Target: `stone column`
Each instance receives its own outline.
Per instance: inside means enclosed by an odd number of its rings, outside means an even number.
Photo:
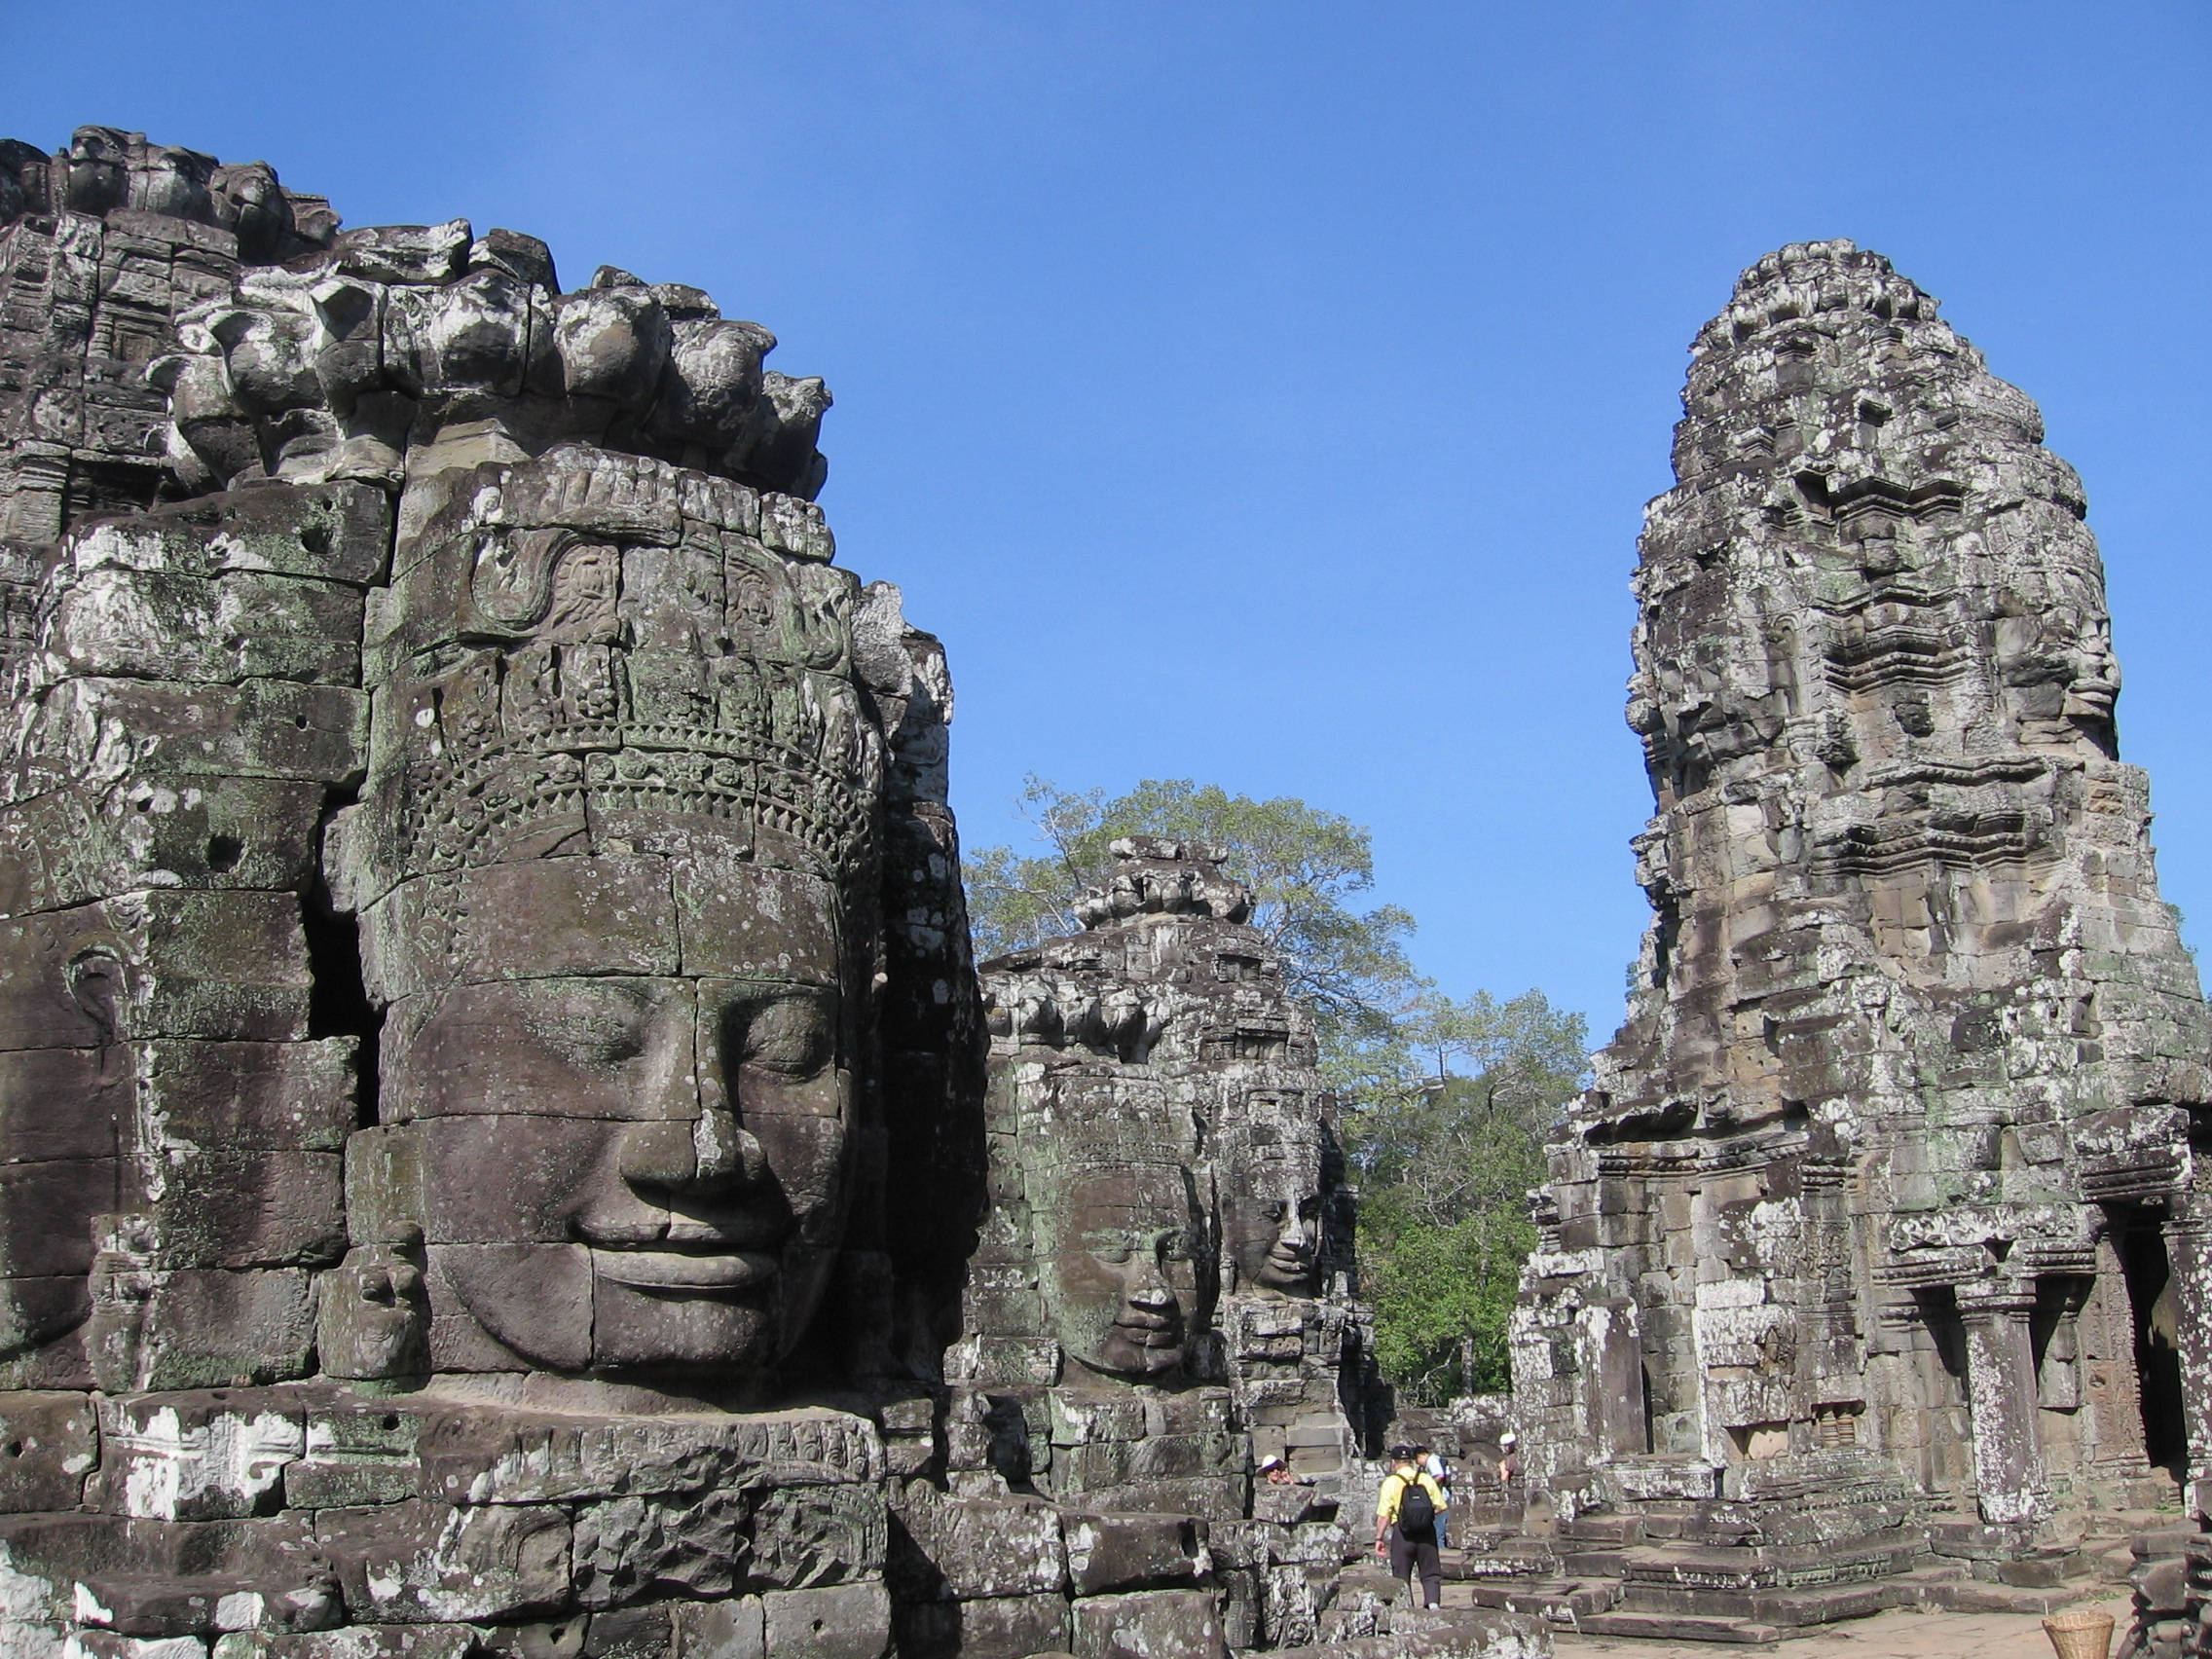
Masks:
[[[1649,1450],[1645,1429],[1645,1396],[1641,1323],[1635,1302],[1627,1296],[1593,1302],[1584,1314],[1587,1352],[1582,1382],[1588,1387],[1589,1426],[1593,1447],[1600,1458],[1641,1455]]]
[[[2178,1301],[2177,1330],[2189,1453],[2186,1502],[2189,1512],[2200,1522],[2212,1518],[2212,1334],[2205,1322],[2212,1314],[2212,1204],[2202,1193],[2189,1193],[2176,1196],[2164,1231],[2169,1259],[2170,1283]]]
[[[2117,1241],[2109,1229],[2099,1233],[2096,1242],[2096,1281],[2083,1313],[2089,1325],[2089,1350],[2086,1356],[2087,1395],[2095,1465],[2106,1471],[2140,1477],[2147,1457],[2140,1402],[2141,1382],[2135,1360],[2132,1308]]]
[[[2033,1286],[2006,1280],[1960,1286],[1956,1298],[1967,1335],[1968,1387],[1980,1515],[1985,1523],[2000,1525],[2040,1520],[2049,1513],[2048,1488],[2040,1446],[2036,1379],[2029,1320],[2035,1302]]]

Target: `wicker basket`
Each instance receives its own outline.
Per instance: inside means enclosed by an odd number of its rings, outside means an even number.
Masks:
[[[2058,1613],[2042,1621],[2056,1653],[2056,1659],[2107,1659],[2115,1621],[2111,1615],[2083,1609]]]

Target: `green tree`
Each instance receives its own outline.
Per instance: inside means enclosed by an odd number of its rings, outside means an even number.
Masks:
[[[1588,1032],[1582,1015],[1556,1011],[1538,990],[1500,1003],[1485,991],[1458,1003],[1427,991],[1404,1007],[1387,1036],[1339,1060],[1337,1082],[1348,1107],[1343,1122],[1350,1156],[1361,1176],[1360,1255],[1363,1293],[1376,1310],[1378,1358],[1386,1376],[1415,1403],[1436,1402],[1459,1391],[1493,1391],[1507,1386],[1506,1330],[1521,1264],[1535,1243],[1526,1195],[1544,1179],[1543,1138],[1584,1080]]]
[[[1049,850],[1032,858],[998,845],[966,854],[964,872],[977,955],[986,958],[1080,930],[1072,908],[1086,891],[1103,884],[1111,864],[1110,842],[1122,836],[1147,833],[1210,841],[1226,851],[1229,870],[1255,892],[1254,924],[1281,955],[1287,985],[1308,1003],[1329,1053],[1387,1041],[1395,1010],[1419,985],[1402,944],[1415,928],[1411,914],[1391,904],[1359,910],[1346,902],[1373,887],[1373,856],[1369,830],[1291,796],[1258,800],[1188,780],[1144,780],[1126,794],[1109,797],[1103,790],[1069,792],[1032,774],[1024,789],[1023,807]]]

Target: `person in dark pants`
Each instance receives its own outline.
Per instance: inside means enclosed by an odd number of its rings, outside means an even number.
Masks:
[[[1391,1467],[1378,1493],[1375,1552],[1388,1561],[1390,1572],[1407,1583],[1410,1597],[1413,1577],[1419,1572],[1426,1608],[1435,1609],[1441,1606],[1441,1569],[1436,1524],[1446,1501],[1442,1491],[1433,1478],[1419,1468],[1412,1447],[1397,1447],[1390,1454]]]

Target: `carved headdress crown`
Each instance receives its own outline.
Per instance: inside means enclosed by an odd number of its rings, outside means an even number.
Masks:
[[[398,841],[413,874],[554,851],[578,834],[648,842],[667,838],[673,822],[741,843],[748,857],[838,880],[865,860],[883,772],[883,741],[853,676],[854,577],[830,564],[830,534],[813,504],[642,458],[574,445],[509,469],[479,468],[424,527],[414,570],[399,572],[400,642],[413,658],[386,711],[405,772]]]

